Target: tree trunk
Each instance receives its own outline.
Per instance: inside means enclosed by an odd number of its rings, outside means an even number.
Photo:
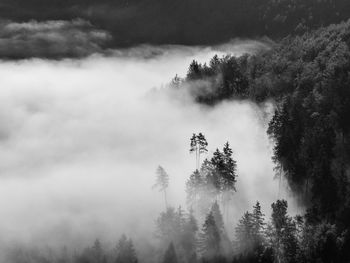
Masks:
[[[166,191],[164,188],[164,197],[165,205],[165,209],[166,211],[168,207],[167,200]]]

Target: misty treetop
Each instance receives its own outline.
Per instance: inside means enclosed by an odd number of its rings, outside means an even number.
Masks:
[[[236,191],[235,186],[237,174],[237,166],[236,162],[233,158],[233,152],[228,142],[226,142],[222,150],[216,149],[213,155],[210,159],[206,158],[201,164],[200,169],[196,169],[190,176],[186,183],[187,201],[189,206],[201,213],[206,212],[213,202],[219,198],[226,209],[229,201],[234,191]],[[198,139],[194,133],[190,141],[191,149],[195,149],[198,153],[200,157],[201,148],[203,153],[208,152],[207,148],[208,144],[203,134],[199,133]],[[195,147],[195,138],[197,138],[198,146]],[[198,162],[198,158],[196,159],[197,167],[199,167]],[[200,144],[200,138],[203,138],[203,142]]]
[[[252,55],[213,57],[207,66],[194,61],[190,64],[186,78],[180,83],[180,89],[189,89],[189,92],[198,103],[213,105],[224,100],[251,100],[257,103],[273,101],[276,109],[267,131],[271,139],[275,142],[273,159],[276,165],[276,171],[280,171],[287,179],[292,189],[297,192],[306,203],[310,204],[310,213],[318,220],[324,216],[332,222],[338,222],[347,227],[350,221],[349,190],[349,159],[350,153],[349,142],[350,123],[349,119],[350,109],[350,79],[348,73],[350,69],[350,21],[320,29],[298,36],[285,38],[270,49]],[[205,172],[215,168],[226,180],[219,182],[215,175],[211,177],[212,182],[218,189],[222,187],[234,187],[234,181],[229,173],[223,173],[221,152],[217,151],[201,170]],[[185,83],[196,83],[190,86]],[[192,176],[192,184],[196,176]]]
[[[202,133],[197,133],[199,134],[193,134],[190,140],[190,153],[195,153],[196,157],[196,170],[200,169],[199,168],[200,162],[200,158],[201,154],[204,154],[208,152],[207,147],[208,147],[208,143],[205,137]]]
[[[257,103],[273,101],[275,108],[267,133],[275,144],[273,158],[278,176],[285,176],[292,190],[299,196],[299,200],[308,208],[305,217],[293,218],[286,216],[287,203],[280,201],[273,205],[273,219],[265,230],[274,235],[276,239],[265,239],[271,244],[277,244],[279,248],[274,256],[274,262],[329,262],[336,258],[335,262],[343,262],[349,255],[344,248],[350,246],[349,224],[350,220],[349,138],[350,126],[349,118],[350,108],[350,82],[349,78],[350,64],[350,21],[294,36],[290,36],[277,43],[268,50],[263,50],[253,55],[213,57],[209,63],[202,64],[194,61],[190,64],[187,75],[184,79],[177,78],[177,89],[187,89],[196,102],[212,106],[224,100],[251,100]],[[204,160],[200,169],[192,174],[187,183],[188,198],[193,205],[195,200],[204,199],[209,203],[216,198],[225,187],[235,189],[235,177],[225,172],[225,166],[235,174],[235,163],[224,162],[225,151],[216,150],[212,157]],[[248,236],[243,226],[253,223],[253,215],[247,212],[242,219],[238,232]],[[273,253],[270,249],[265,251],[266,255]],[[299,253],[305,253],[301,261]],[[201,210],[206,211],[208,204]],[[230,155],[230,151],[226,151],[226,155]],[[282,254],[286,251],[290,254]]]
[[[154,189],[158,189],[159,191],[163,192],[164,196],[165,207],[167,208],[168,207],[167,196],[167,191],[166,191],[169,185],[169,176],[165,170],[162,166],[158,166],[157,170],[156,171],[156,181],[152,188]]]

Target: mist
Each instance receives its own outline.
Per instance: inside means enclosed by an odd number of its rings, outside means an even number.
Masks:
[[[271,158],[273,145],[266,133],[268,123],[273,113],[273,102],[257,105],[248,101],[227,101],[213,107],[201,106],[192,102],[190,98],[175,100],[166,95],[152,96],[153,92],[167,85],[175,75],[185,76],[189,63],[194,59],[205,63],[215,54],[223,55],[229,53],[238,55],[264,47],[263,43],[236,41],[216,47],[193,47],[171,46],[157,47],[143,46],[136,48],[113,51],[111,56],[95,54],[80,60],[69,59],[58,61],[34,59],[11,62],[0,62],[0,161],[0,205],[1,209],[0,240],[4,247],[16,242],[29,245],[60,247],[66,245],[79,249],[98,238],[107,243],[113,243],[123,232],[134,239],[137,253],[144,251],[138,245],[145,241],[154,242],[154,223],[157,216],[164,208],[161,192],[152,190],[157,166],[162,165],[170,175],[169,203],[176,207],[180,205],[186,209],[185,183],[195,166],[195,157],[189,153],[189,140],[192,133],[201,132],[207,136],[209,156],[227,141],[232,145],[238,170],[237,191],[234,195],[230,212],[230,222],[226,222],[230,236],[234,226],[243,213],[259,199],[265,213],[269,215],[271,203],[280,197],[290,201],[290,208],[297,213],[299,209],[288,192],[275,177],[274,166]]]

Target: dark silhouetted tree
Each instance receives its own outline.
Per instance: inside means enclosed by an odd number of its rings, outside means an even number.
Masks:
[[[123,234],[119,241],[116,248],[117,254],[116,258],[115,263],[136,263],[138,262],[135,250],[133,244],[132,239],[126,239],[128,238],[124,235]]]
[[[217,226],[212,212],[210,212],[206,217],[205,221],[202,228],[202,232],[200,233],[199,242],[199,248],[201,253],[204,258],[213,258],[219,256],[221,253],[221,245],[220,232]]]

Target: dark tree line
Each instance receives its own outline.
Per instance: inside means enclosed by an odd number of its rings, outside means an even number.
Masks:
[[[97,238],[92,245],[79,252],[75,250],[65,247],[59,252],[55,252],[49,248],[46,250],[18,248],[11,249],[5,256],[5,262],[18,263],[137,263],[138,259],[134,247],[132,240],[128,238],[123,234],[113,249],[107,249]]]
[[[308,208],[307,212],[300,227],[295,230],[287,224],[289,232],[301,231],[305,244],[297,247],[295,240],[289,239],[290,244],[298,253],[302,250],[306,259],[297,259],[293,262],[316,262],[315,258],[321,258],[318,262],[347,262],[349,255],[345,247],[350,247],[350,184],[350,146],[350,118],[350,21],[307,32],[298,36],[288,37],[276,44],[271,50],[259,52],[253,55],[246,55],[239,57],[227,56],[220,58],[214,56],[208,65],[193,61],[190,66],[186,78],[180,81],[179,88],[187,88],[197,102],[212,105],[223,100],[238,99],[248,99],[260,103],[269,100],[274,100],[276,109],[267,131],[270,137],[275,144],[273,158],[276,165],[276,172],[284,176],[292,189]],[[198,171],[192,175],[190,181],[203,180]],[[282,245],[284,239],[280,238],[276,241],[281,247],[281,251],[285,250]],[[212,165],[211,159],[204,167]],[[275,261],[283,261],[278,256]],[[285,1],[276,1],[277,5]],[[247,213],[246,220],[250,217]]]

